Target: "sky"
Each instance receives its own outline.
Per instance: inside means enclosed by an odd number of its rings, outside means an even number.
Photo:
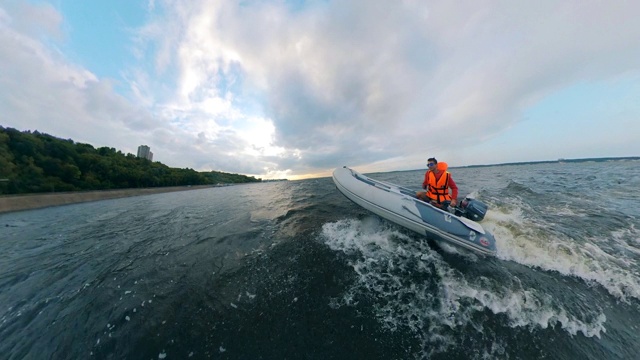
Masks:
[[[300,1],[152,0],[148,1],[76,0],[28,1],[0,0],[0,126],[46,133],[61,138],[136,154],[138,145],[150,145],[155,160],[172,167],[243,174],[268,179],[297,179],[326,176],[343,164],[363,172],[423,169],[429,156],[456,166],[551,160],[565,158],[640,156],[640,20],[640,1],[564,0],[560,1],[448,0],[344,0]]]

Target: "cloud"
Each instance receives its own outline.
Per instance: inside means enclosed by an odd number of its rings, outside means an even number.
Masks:
[[[478,2],[313,2],[309,7],[292,9],[283,2],[218,2],[208,1],[184,10],[181,4],[169,5],[168,14],[180,13],[178,20],[184,35],[176,42],[181,94],[187,97],[198,89],[211,89],[233,73],[228,70],[233,63],[240,71],[243,90],[263,93],[264,115],[274,123],[274,144],[298,155],[277,160],[281,166],[291,166],[296,174],[313,169],[329,169],[345,162],[359,165],[415,157],[411,162],[421,167],[426,153],[438,150],[438,138],[456,138],[460,144],[489,139],[508,129],[520,120],[522,111],[556,90],[578,81],[595,81],[637,70],[640,29],[633,21],[639,7],[628,3],[602,4],[582,1],[535,4]]]
[[[514,151],[515,141],[497,141],[522,125],[524,114],[554,95],[576,85],[639,77],[640,27],[635,24],[640,5],[629,2],[602,3],[578,1],[534,3],[486,1],[314,1],[310,2],[228,1],[182,1],[150,2],[148,22],[136,31],[132,44],[138,67],[123,69],[121,78],[102,79],[69,61],[56,47],[56,41],[64,41],[64,17],[47,5],[0,11],[0,55],[10,72],[0,78],[0,104],[4,115],[19,120],[22,128],[45,128],[48,132],[101,145],[107,145],[134,151],[139,142],[151,145],[157,159],[172,166],[235,172],[269,177],[323,174],[338,166],[347,165],[378,171],[424,167],[424,158],[435,155],[461,165],[479,158],[478,151],[489,148],[495,162],[506,158],[507,153],[536,157],[534,151]],[[628,126],[631,118],[637,118],[637,107],[621,115],[608,117],[605,109],[599,112],[618,124]],[[576,138],[572,143],[575,152],[586,151],[591,145]],[[115,92],[115,85],[129,85],[126,93]],[[638,145],[628,139],[616,149]],[[562,122],[540,124],[551,129]]]
[[[21,9],[24,13],[42,16],[11,17],[4,11],[0,25],[0,55],[4,70],[0,79],[0,107],[2,111],[2,124],[25,130],[36,130],[83,142],[90,142],[97,146],[114,146],[123,148],[123,139],[134,141],[138,135],[130,134],[129,129],[142,131],[153,127],[153,121],[147,111],[132,105],[124,98],[114,93],[111,80],[101,80],[89,71],[71,63],[42,40],[59,33],[59,29],[52,26],[61,16],[48,7],[43,11],[35,4],[33,9]],[[37,28],[46,29],[48,33],[41,33],[37,36],[18,31],[24,28]],[[11,26],[17,22],[21,23],[17,29]],[[132,144],[124,148],[132,149]]]
[[[64,37],[60,27],[63,19],[61,15],[54,7],[49,4],[44,3],[40,4],[31,4],[11,2],[5,5],[11,13],[11,15],[5,10],[0,8],[0,19],[5,25],[9,24],[19,32],[30,36],[50,38],[60,40]]]
[[[93,145],[114,147],[125,152],[135,153],[139,144],[150,144],[158,159],[172,166],[255,174],[263,174],[265,164],[253,161],[250,156],[241,154],[247,146],[247,139],[229,127],[220,126],[210,121],[209,116],[225,116],[229,120],[241,118],[260,123],[256,118],[246,118],[230,107],[227,100],[202,94],[193,102],[185,101],[158,103],[149,87],[156,83],[144,79],[151,74],[129,71],[132,99],[128,99],[115,91],[116,79],[101,79],[86,69],[74,64],[59,51],[54,39],[62,39],[60,27],[62,16],[49,6],[43,5],[46,10],[38,9],[38,5],[25,5],[11,14],[0,8],[0,56],[4,68],[0,78],[0,124],[24,130],[35,130]]]

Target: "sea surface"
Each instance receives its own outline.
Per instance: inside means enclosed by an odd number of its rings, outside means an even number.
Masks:
[[[638,359],[640,354],[640,161],[599,162],[542,164],[450,169],[462,195],[469,194],[491,206],[482,225],[497,237],[497,257],[481,257],[429,239],[381,219],[351,202],[338,191],[330,178],[251,184],[110,200],[0,215],[0,359],[520,359]],[[423,179],[423,170],[367,174],[371,177],[418,189]]]

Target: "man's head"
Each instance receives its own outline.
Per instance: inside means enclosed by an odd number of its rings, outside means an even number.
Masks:
[[[437,168],[437,163],[438,163],[436,159],[434,158],[429,158],[428,160],[427,167],[428,165],[428,170],[433,171],[435,172]]]

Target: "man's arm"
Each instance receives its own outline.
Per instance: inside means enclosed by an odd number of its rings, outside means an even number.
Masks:
[[[449,187],[451,188],[452,192],[451,198],[457,202],[458,192],[458,188],[455,182],[451,176],[449,178]]]

